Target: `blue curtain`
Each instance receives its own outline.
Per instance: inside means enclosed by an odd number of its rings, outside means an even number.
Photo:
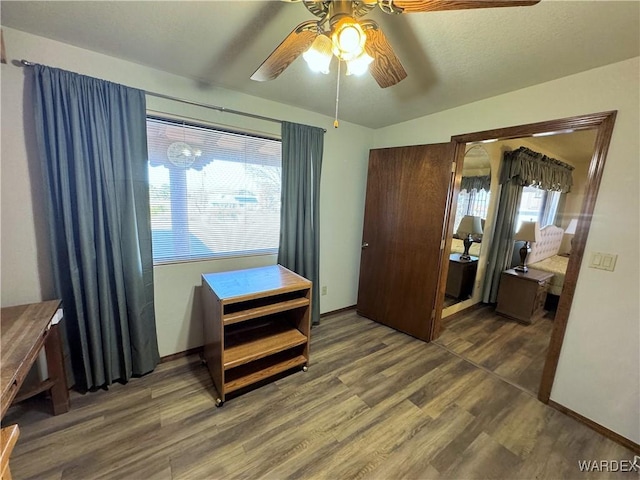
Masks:
[[[485,276],[483,300],[486,303],[496,303],[497,299],[501,273],[505,270],[509,269],[512,261],[516,223],[519,205],[522,197],[523,186],[513,179],[509,179],[501,187],[499,206],[492,244],[489,253]]]
[[[501,188],[495,227],[492,244],[489,253],[484,285],[483,302],[496,304],[501,273],[510,267],[512,261],[516,223],[518,215],[518,211],[522,196],[524,184],[516,172],[520,172],[521,160],[520,149],[513,151],[508,151],[504,153],[500,171],[500,182]]]
[[[149,372],[157,365],[159,358],[155,325],[151,239],[148,187],[145,96],[143,91],[53,68],[37,65],[33,68],[36,133],[46,190],[54,279],[57,294],[63,301],[66,329],[75,383],[81,389],[93,389]]]
[[[320,181],[325,131],[319,128],[286,122],[282,122],[282,164],[281,227],[278,263],[312,281],[312,324],[318,324],[320,316],[319,294],[319,205]]]

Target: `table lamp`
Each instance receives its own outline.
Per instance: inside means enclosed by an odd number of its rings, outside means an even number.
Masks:
[[[538,222],[524,221],[521,224],[514,238],[515,241],[523,241],[525,242],[523,246],[519,251],[521,263],[520,265],[515,267],[516,271],[524,273],[528,272],[528,268],[526,264],[526,256],[531,252],[530,243],[532,242],[536,242],[540,240],[540,231]]]
[[[577,220],[578,219],[575,218],[571,219],[567,227],[564,232],[564,233],[568,235],[572,235],[572,237],[570,241],[571,243],[569,254],[570,256],[571,251],[573,248],[573,239],[574,241],[573,235],[575,235],[576,231],[577,224]]]
[[[461,260],[470,260],[469,250],[474,240],[473,235],[479,235],[483,233],[482,226],[482,217],[466,215],[462,219],[458,227],[457,232],[458,237],[463,237],[464,253],[460,257]]]

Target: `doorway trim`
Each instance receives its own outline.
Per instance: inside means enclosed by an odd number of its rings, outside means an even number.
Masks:
[[[493,140],[504,140],[531,136],[538,133],[571,131],[596,129],[596,138],[588,172],[584,199],[582,204],[562,292],[557,309],[538,394],[538,399],[548,405],[574,296],[576,284],[583,258],[596,200],[611,139],[617,111],[603,112],[510,127],[453,136],[451,140],[455,145],[456,178],[447,203],[448,211],[445,212],[445,244],[451,236],[451,230],[454,220],[456,199],[460,188],[460,180],[466,143]],[[443,292],[446,281],[446,268],[441,268],[441,275],[430,339],[432,341],[439,337],[442,325]],[[441,265],[446,265],[445,260],[447,249],[442,250]]]

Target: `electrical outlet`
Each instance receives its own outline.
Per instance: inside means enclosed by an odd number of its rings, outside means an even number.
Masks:
[[[327,295],[327,286],[322,286],[321,289],[321,295]]]

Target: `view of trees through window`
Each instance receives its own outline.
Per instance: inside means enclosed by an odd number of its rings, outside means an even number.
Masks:
[[[277,140],[235,133],[149,117],[147,124],[149,156],[149,182],[154,262],[159,263],[173,261],[200,259],[241,254],[277,252],[280,227],[281,145]]]

